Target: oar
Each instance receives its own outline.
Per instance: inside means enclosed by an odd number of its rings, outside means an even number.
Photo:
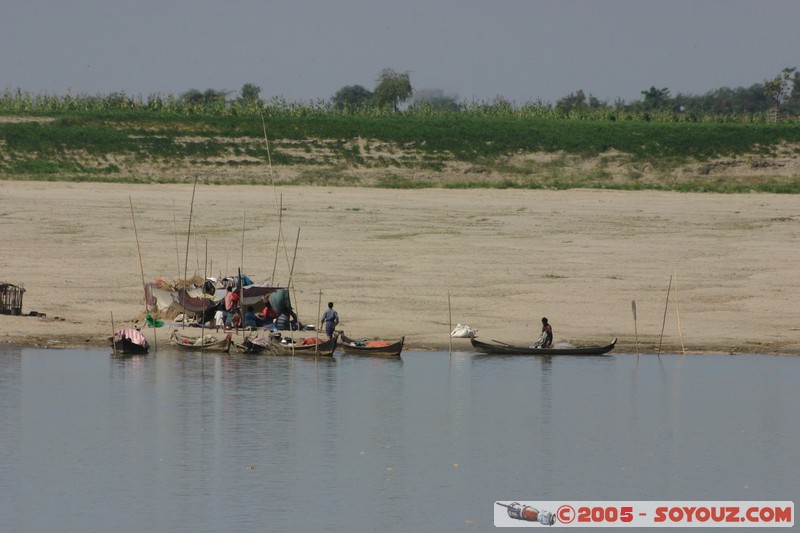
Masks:
[[[492,339],[492,343],[493,342],[507,346],[513,347],[515,345],[513,345],[499,341]]]

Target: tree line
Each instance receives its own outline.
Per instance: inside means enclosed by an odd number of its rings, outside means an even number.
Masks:
[[[499,96],[490,102],[466,102],[439,89],[413,89],[409,72],[397,72],[388,68],[381,71],[372,90],[358,84],[344,86],[329,98],[313,102],[293,102],[279,96],[268,101],[261,98],[261,88],[253,83],[245,83],[239,92],[210,89],[203,91],[192,89],[177,96],[171,95],[130,96],[123,92],[100,96],[74,95],[69,93],[63,96],[45,95],[6,90],[0,96],[0,112],[43,112],[81,110],[126,110],[171,112],[183,115],[247,115],[274,112],[297,114],[327,113],[331,112],[364,114],[407,113],[417,115],[455,113],[530,116],[545,116],[559,118],[626,119],[681,121],[779,119],[796,119],[800,114],[800,74],[796,68],[784,68],[778,75],[747,87],[714,89],[702,95],[679,93],[672,95],[670,89],[652,87],[641,92],[642,98],[628,102],[618,99],[613,102],[602,101],[581,89],[560,98],[554,104],[538,101],[519,104]]]

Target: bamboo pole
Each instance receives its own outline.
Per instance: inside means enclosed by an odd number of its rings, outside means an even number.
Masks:
[[[273,268],[271,280],[272,284],[275,285],[275,276],[282,235],[282,194],[280,198],[280,203],[278,217],[278,237],[276,243],[276,248]]]
[[[142,286],[144,294],[144,300],[145,318],[148,314],[145,279],[144,274],[142,257],[140,247],[132,202],[130,195],[129,197],[129,202],[137,247],[137,251],[140,265],[140,269],[142,282]],[[154,317],[153,331],[154,329],[154,350],[157,351],[157,330]]]
[[[686,354],[684,342],[681,325],[680,316],[679,305],[678,288],[677,271],[677,267],[674,272],[676,289],[675,292],[675,300],[677,320],[679,335],[681,343],[682,353],[685,357]]]
[[[448,323],[449,331],[448,329],[449,349],[449,356],[452,356],[452,323],[451,300],[449,288],[447,293],[448,299]]]
[[[296,294],[292,289],[292,279],[295,262],[296,258],[300,232],[300,228],[298,228],[293,258],[291,263],[288,281],[287,284],[287,290],[291,290],[293,294],[291,300],[294,301],[294,305],[296,305]],[[294,345],[294,331],[291,327],[291,317],[289,317],[290,337],[292,341],[292,345]],[[299,328],[299,315],[297,309],[291,308],[298,317],[297,323]],[[293,355],[294,353],[294,349],[292,349]]]
[[[669,297],[672,283],[673,276],[671,275],[670,277],[667,294],[663,321],[662,324],[661,336],[660,337],[657,355],[660,359],[660,354],[662,343],[667,311],[669,301]]]
[[[186,286],[187,278],[189,249],[191,233],[191,228],[193,212],[193,205],[198,177],[196,175],[195,179],[192,194],[190,206],[189,221],[187,235],[184,270],[184,284],[183,307],[183,311],[182,330],[185,326],[186,316],[185,300],[187,295]]]
[[[176,280],[180,280],[180,270],[179,251],[178,236],[176,216],[175,203],[173,199],[173,220],[175,240],[176,261],[177,271],[177,275]]]
[[[112,345],[114,356],[118,356],[117,351],[115,339],[115,328],[114,324],[113,311],[111,313],[112,339]]]
[[[240,267],[238,270],[238,278],[239,300],[239,309],[238,311],[240,320],[240,324],[242,327],[242,340],[244,341],[246,337],[244,325],[244,321],[243,304],[244,306],[243,297],[243,292],[242,271]]]
[[[287,262],[287,266],[289,266],[288,252],[282,226],[282,194],[279,203],[274,176],[274,171],[271,158],[271,153],[268,138],[265,119],[263,113],[260,114],[261,118],[265,144],[268,158],[268,163],[273,194],[275,203],[279,216],[279,229],[278,248],[281,242],[283,242],[285,255]],[[275,269],[273,269],[273,285],[274,281]],[[276,264],[277,262],[277,251],[276,253]]]
[[[240,265],[240,269],[244,270],[244,260],[245,238],[245,215],[243,212],[242,219],[242,231],[241,248]]]
[[[315,353],[315,357],[319,356],[318,355],[319,335],[319,328],[315,327],[316,334]],[[317,317],[319,317],[321,313],[322,290],[320,288],[319,293],[318,306],[318,310]],[[319,318],[316,319],[319,320]]]
[[[204,354],[205,332],[206,326],[206,322],[207,300],[205,290],[205,283],[207,279],[208,253],[208,247],[207,238],[206,236],[205,241],[204,275],[203,284],[201,293],[203,296],[203,309],[201,329],[201,361]]]
[[[636,347],[637,353],[637,360],[640,354],[639,349],[638,331],[637,322],[637,316],[636,303],[633,299],[631,303],[632,305],[632,310],[634,322],[635,330]]]

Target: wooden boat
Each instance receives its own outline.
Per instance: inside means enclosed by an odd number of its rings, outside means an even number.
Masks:
[[[385,341],[360,341],[346,336],[344,332],[340,332],[341,342],[341,347],[344,353],[350,355],[361,355],[391,357],[399,357],[403,348],[405,336],[398,341],[392,343]]]
[[[133,328],[125,328],[116,331],[110,339],[115,354],[122,355],[138,355],[147,354],[149,350],[149,343],[142,333],[138,330]]]
[[[241,352],[249,354],[257,354],[287,356],[322,357],[332,357],[336,349],[338,342],[339,334],[335,333],[331,339],[315,343],[317,337],[312,337],[305,339],[299,339],[293,344],[285,344],[281,341],[263,337],[247,338],[241,343],[236,343],[237,349]]]
[[[546,355],[550,356],[559,355],[584,355],[588,356],[597,355],[604,355],[611,351],[615,345],[617,340],[615,337],[610,344],[603,346],[594,345],[590,346],[568,347],[533,348],[524,346],[517,346],[494,341],[490,343],[478,341],[472,336],[471,341],[474,348],[483,353],[493,355]]]
[[[173,330],[170,338],[174,346],[178,347],[182,350],[191,351],[229,352],[232,342],[230,332],[221,338],[219,336],[207,334],[200,337],[187,336],[180,334],[177,330]]]

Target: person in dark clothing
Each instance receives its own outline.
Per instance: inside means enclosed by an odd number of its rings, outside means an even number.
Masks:
[[[253,306],[248,306],[243,318],[243,327],[246,329],[256,329],[258,326],[258,320],[254,310]]]

